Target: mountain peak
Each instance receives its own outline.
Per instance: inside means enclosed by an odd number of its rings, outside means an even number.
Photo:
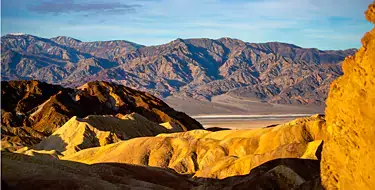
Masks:
[[[77,39],[65,36],[58,36],[50,39],[55,42],[60,44],[69,46],[74,45],[76,45],[82,42],[83,41],[81,41]]]
[[[72,40],[80,42],[81,42],[83,41],[67,36],[58,36],[51,39],[59,39],[64,40],[62,39],[67,40]]]
[[[15,38],[24,37],[22,38],[30,37],[37,38],[41,38],[39,37],[24,33],[9,33],[1,37]]]
[[[276,46],[280,47],[281,46],[285,46],[293,48],[303,48],[301,47],[293,44],[282,42],[273,41],[273,42],[258,43],[261,44],[272,46]]]
[[[7,35],[18,36],[23,36],[27,34],[23,33],[10,33]]]

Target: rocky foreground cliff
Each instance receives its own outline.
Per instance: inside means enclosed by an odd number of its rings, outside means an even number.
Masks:
[[[328,189],[373,189],[375,186],[375,162],[374,158],[375,154],[374,150],[375,144],[375,29],[371,29],[362,39],[362,46],[357,53],[353,56],[346,58],[343,64],[344,75],[332,83],[327,102],[326,116],[327,122],[327,129],[329,133],[329,137],[324,144],[322,159],[322,183]],[[366,17],[368,21],[375,23],[375,4],[371,4],[366,13]]]

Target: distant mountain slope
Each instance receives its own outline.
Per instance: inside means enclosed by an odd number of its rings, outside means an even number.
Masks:
[[[2,140],[13,142],[18,142],[27,145],[35,144],[45,137],[49,136],[72,117],[75,116],[82,118],[91,115],[106,115],[127,114],[135,112],[154,122],[159,123],[170,122],[178,125],[182,129],[179,131],[186,131],[192,129],[202,129],[202,126],[196,121],[185,114],[176,111],[159,99],[147,93],[142,92],[126,87],[106,82],[90,82],[76,89],[64,88],[60,86],[47,84],[37,81],[12,81],[8,82],[2,81],[1,84],[2,89],[1,96],[1,134]],[[158,128],[165,128],[160,126]]]
[[[59,44],[72,48],[77,49],[78,51],[91,54],[93,56],[97,57],[111,60],[115,57],[120,54],[125,54],[131,51],[133,51],[143,46],[138,44],[122,40],[105,41],[89,42],[84,42],[77,40],[73,38],[62,36],[57,36],[59,37],[51,38],[51,40]]]
[[[180,97],[192,97],[199,100],[210,100],[214,97],[222,94],[243,98],[251,97],[254,101],[274,103],[293,104],[310,104],[323,105],[328,91],[330,82],[342,74],[341,63],[346,56],[352,55],[357,51],[354,49],[334,51],[324,51],[312,48],[303,48],[290,44],[275,42],[257,44],[229,38],[223,38],[215,40],[202,38],[198,39],[177,39],[167,44],[146,47],[126,41],[84,42],[67,37],[58,37],[50,39],[46,39],[28,35],[7,35],[2,38],[2,72],[2,80],[31,78],[72,87],[78,86],[90,81],[97,80],[111,81],[142,90],[147,90],[153,94],[163,98],[171,96]]]
[[[54,41],[47,39],[29,35],[6,35],[1,38],[1,49],[2,53],[1,60],[1,74],[3,80],[30,79],[40,80],[51,83],[58,83],[64,79],[75,78],[82,76],[94,75],[100,71],[119,65],[117,63],[109,60],[95,57],[87,53],[84,53],[77,50],[54,42]]]

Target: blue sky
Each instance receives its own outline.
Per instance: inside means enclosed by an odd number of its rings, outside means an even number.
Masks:
[[[291,43],[304,47],[313,47],[321,49],[343,49],[360,47],[360,40],[364,33],[374,27],[364,19],[364,12],[373,0],[105,0],[1,0],[1,31],[2,35],[15,32],[20,32],[48,38],[58,36],[69,36],[85,41],[112,40],[118,39],[130,41],[145,45],[154,45],[166,43],[177,38],[211,38],[215,39],[223,37],[237,38],[249,42],[262,42],[277,41]]]

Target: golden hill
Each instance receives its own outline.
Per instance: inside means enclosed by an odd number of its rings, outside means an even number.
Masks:
[[[155,136],[161,133],[178,132],[182,132],[183,128],[175,124],[173,128],[170,123],[167,127],[148,120],[148,119],[136,113],[130,114],[119,116],[122,119],[112,116],[102,116],[92,115],[85,118],[81,118],[73,117],[50,136],[34,146],[34,149],[39,150],[54,150],[61,154],[66,156],[87,148],[102,146],[113,143],[137,137]]]
[[[211,132],[203,130],[195,130],[181,133],[163,134],[153,137],[142,137],[119,142],[101,147],[85,149],[74,154],[62,157],[62,159],[90,164],[97,163],[106,163],[111,162],[132,164],[165,168],[170,168],[181,174],[191,174],[196,177],[213,178],[217,178],[221,179],[232,176],[249,174],[252,168],[254,168],[265,162],[278,158],[300,158],[317,159],[315,154],[321,143],[324,133],[325,119],[321,116],[316,115],[309,118],[301,118],[282,125],[271,128],[265,128],[253,130],[228,130],[215,132]]]
[[[322,172],[321,176],[323,185],[328,189],[373,189],[375,186],[375,152],[374,150],[375,144],[375,44],[375,28],[366,34],[362,39],[362,46],[354,56],[346,58],[343,64],[344,75],[332,83],[327,102],[326,116],[329,138],[325,140],[322,156],[321,168]],[[369,7],[366,13],[366,19],[375,24],[375,4],[373,3]]]
[[[305,188],[309,189],[319,187],[319,155],[324,134],[325,121],[323,116],[316,115],[311,117],[301,118],[279,126],[250,130],[228,130],[213,132],[205,130],[194,130],[186,132],[160,134],[155,137],[142,137],[108,142],[107,140],[122,135],[129,138],[139,135],[147,135],[147,129],[173,130],[176,124],[166,123],[158,125],[137,114],[120,116],[123,120],[110,116],[92,116],[82,119],[74,117],[52,135],[36,146],[40,150],[25,148],[17,150],[18,154],[2,151],[2,167],[3,183],[9,189],[37,189],[43,187],[49,189],[206,189],[218,190],[224,188],[235,189],[241,189],[249,187],[256,189],[288,189]]]

